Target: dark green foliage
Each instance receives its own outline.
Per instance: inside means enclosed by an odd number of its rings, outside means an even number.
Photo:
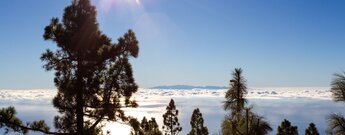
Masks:
[[[21,132],[26,133],[27,131],[21,128],[16,126],[17,125],[22,125],[22,121],[16,117],[16,113],[17,113],[14,107],[10,107],[6,108],[2,108],[0,111],[0,122],[1,120],[0,127],[3,128],[4,126],[7,133],[9,130],[13,130],[17,132]]]
[[[159,129],[159,127],[155,119],[156,118],[150,118],[152,119],[148,121],[146,125],[146,123],[141,125],[141,126],[146,128],[144,128],[144,132],[145,134],[143,135],[162,135],[162,133]]]
[[[305,135],[320,135],[314,123],[310,123],[309,126],[305,131]]]
[[[232,74],[233,79],[231,80],[230,81],[230,87],[225,96],[226,100],[224,103],[224,110],[229,110],[231,111],[231,115],[232,117],[236,117],[238,114],[242,113],[244,107],[247,102],[247,100],[243,97],[247,94],[247,90],[246,81],[242,75],[242,69],[240,68],[235,68],[235,70]]]
[[[243,113],[239,119],[236,119],[236,120],[228,118],[224,119],[221,125],[223,135],[265,135],[269,133],[272,129],[269,123],[261,116],[258,116],[260,115],[253,113],[250,109],[252,108],[245,108],[246,112],[249,112],[247,113]]]
[[[342,74],[334,74],[335,78],[332,81],[331,86],[331,90],[334,102],[335,101],[345,101],[345,72]],[[329,134],[340,135],[344,135],[345,133],[345,118],[340,114],[331,114],[328,118],[328,124],[329,122],[328,129]]]
[[[284,122],[283,120],[280,126],[278,126],[277,135],[298,135],[298,130],[297,126],[292,126],[290,122],[288,120],[284,119]]]
[[[121,109],[120,97],[124,96],[125,100],[125,106],[138,106],[135,102],[129,100],[132,94],[137,91],[137,87],[132,76],[132,69],[129,60],[129,56],[138,57],[138,42],[133,32],[130,30],[122,37],[118,39],[118,43],[111,43],[111,40],[99,30],[96,18],[96,12],[95,7],[91,5],[89,0],[73,0],[72,5],[65,8],[65,12],[61,23],[56,17],[52,19],[51,24],[46,27],[44,36],[45,40],[50,40],[56,42],[59,48],[54,52],[48,50],[40,58],[48,63],[44,66],[46,70],[56,70],[54,82],[59,91],[53,100],[54,106],[58,109],[61,114],[55,118],[55,125],[59,132],[86,134],[97,134],[96,131],[100,122],[104,120],[108,120],[115,121],[119,120],[126,121],[127,119]],[[84,117],[88,117],[87,121]]]
[[[9,133],[9,131],[19,132],[25,134],[27,134],[29,130],[42,132],[46,134],[55,134],[49,131],[50,129],[47,125],[43,120],[30,122],[23,124],[21,120],[16,116],[16,111],[14,107],[10,106],[11,107],[3,108],[0,111],[0,128],[4,128],[5,130],[5,134]]]
[[[328,129],[329,134],[338,135],[344,135],[345,133],[345,117],[344,119],[343,115],[339,114],[331,114],[328,119],[328,124],[329,122]]]
[[[269,124],[269,123],[264,120],[264,118],[252,112],[251,109],[253,107],[246,107],[247,101],[245,98],[247,91],[246,81],[242,75],[242,68],[235,68],[235,70],[232,74],[232,80],[230,80],[230,87],[225,96],[226,100],[224,103],[224,110],[230,111],[228,116],[224,119],[221,125],[222,129],[222,134],[225,135],[264,135],[273,130],[272,129]]]
[[[141,125],[140,125],[143,130],[146,131],[144,130],[149,130],[150,126],[149,128],[149,124],[146,118],[147,117],[143,117],[142,122],[141,120]]]
[[[248,123],[249,129],[247,130],[249,130],[248,134],[251,135],[265,135],[272,131],[272,129],[270,125],[264,118],[264,117],[258,115],[253,113],[250,113],[250,114],[247,119],[248,119]]]
[[[191,125],[191,130],[188,135],[207,135],[209,134],[208,131],[207,127],[204,126],[204,121],[202,115],[202,114],[199,109],[200,108],[196,108],[193,112],[190,123]]]
[[[159,127],[155,119],[156,118],[151,118],[151,120],[147,121],[146,117],[144,117],[141,123],[135,118],[131,118],[129,122],[133,129],[131,133],[133,135],[162,135],[162,133],[159,129]]]
[[[165,133],[165,135],[177,135],[181,130],[182,132],[182,127],[181,127],[179,122],[178,121],[178,111],[175,106],[174,100],[172,98],[169,104],[166,109],[167,112],[163,115],[163,121],[164,127],[163,125],[163,130]]]
[[[132,128],[131,135],[143,135],[144,133],[142,129],[141,130],[141,125],[139,121],[135,118],[130,118],[129,123]]]
[[[247,127],[242,125],[246,125],[246,121],[242,121],[244,120],[244,116],[243,111],[247,102],[247,100],[243,97],[245,96],[247,92],[246,81],[242,75],[242,69],[240,68],[235,68],[234,72],[232,74],[232,78],[230,81],[230,87],[225,96],[226,101],[224,101],[224,110],[226,111],[230,111],[229,115],[228,116],[222,123],[222,132],[224,135],[231,134],[238,134],[247,133]]]
[[[331,89],[332,95],[334,100],[337,101],[345,101],[345,73],[341,74],[336,74],[334,75],[335,77],[332,82],[331,85],[332,88]]]
[[[55,75],[54,82],[58,90],[57,94],[53,100],[54,107],[57,108],[60,115],[56,116],[54,124],[58,133],[73,133],[86,135],[91,134],[100,134],[100,123],[105,120],[112,121],[126,121],[129,119],[124,114],[122,107],[135,107],[139,105],[129,99],[135,91],[136,93],[138,87],[134,81],[131,64],[129,62],[129,57],[137,57],[139,51],[138,42],[133,31],[129,30],[124,36],[119,38],[117,43],[112,43],[110,38],[105,35],[100,31],[96,18],[96,9],[91,4],[89,0],[72,0],[72,4],[65,8],[61,23],[58,18],[52,18],[50,24],[45,27],[44,39],[52,41],[56,43],[57,49],[53,51],[49,50],[42,54],[41,60],[45,62],[44,68],[48,71],[55,70]],[[119,99],[124,99],[124,106],[120,100]],[[35,125],[40,125],[43,123],[32,123]]]

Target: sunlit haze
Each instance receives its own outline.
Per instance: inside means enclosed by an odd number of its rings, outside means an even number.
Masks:
[[[345,47],[345,19],[342,15],[345,11],[343,7],[345,1],[340,0],[328,1],[319,0],[313,1],[308,0],[304,1],[297,0],[281,1],[274,0],[258,1],[220,0],[221,1],[198,0],[91,0],[97,7],[99,24],[102,31],[111,37],[114,41],[126,31],[131,28],[136,34],[139,41],[140,52],[138,59],[132,60],[135,78],[140,87],[150,87],[162,85],[169,85],[182,84],[203,86],[207,85],[228,86],[231,70],[237,67],[243,68],[249,85],[255,87],[329,86],[333,73],[340,72],[345,68],[345,63],[342,62],[345,55],[342,51]],[[64,9],[71,1],[55,1],[37,0],[33,1],[5,0],[0,2],[2,6],[0,10],[1,24],[0,57],[1,64],[0,77],[0,88],[18,89],[23,88],[54,88],[53,79],[54,73],[45,71],[39,58],[46,48],[55,48],[54,43],[44,41],[42,36],[44,28],[52,17],[61,17]]]
[[[148,135],[222,135],[239,134],[246,135],[257,134],[261,135],[290,134],[345,134],[344,102],[345,98],[345,0],[0,0],[0,133],[37,135],[44,134],[67,134]]]

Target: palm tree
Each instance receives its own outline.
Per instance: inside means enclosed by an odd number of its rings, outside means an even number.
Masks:
[[[250,130],[249,134],[254,135],[265,135],[269,133],[269,132],[273,130],[272,129],[270,125],[267,121],[265,121],[264,117],[260,116],[256,114],[255,114],[251,117],[253,118],[249,121],[251,122],[250,125],[251,129],[250,127],[249,132]]]
[[[331,84],[331,90],[333,98],[336,101],[345,101],[345,72],[342,74],[334,74],[335,78],[333,80]]]
[[[242,75],[242,69],[240,68],[235,68],[235,70],[232,74],[233,79],[231,80],[230,81],[230,87],[225,96],[226,100],[225,102],[224,100],[224,110],[231,110],[231,114],[233,117],[236,116],[242,112],[244,107],[247,102],[247,100],[243,97],[247,94],[247,90],[246,81]]]
[[[338,114],[334,113],[336,114],[331,114],[328,119],[329,124],[328,126],[329,134],[338,135],[344,135],[345,133],[345,119],[342,114]]]
[[[331,90],[333,98],[333,100],[337,102],[342,101],[344,102],[345,100],[345,72],[342,74],[334,74],[335,78],[332,80],[331,87],[332,87]],[[328,129],[330,134],[341,135],[345,135],[345,118],[340,114],[331,114],[328,118],[329,126],[328,124]]]
[[[226,118],[222,121],[221,125],[221,129],[222,135],[243,135],[241,131],[243,131],[243,129],[239,129],[243,126],[236,126],[239,125],[244,125],[244,121],[236,121],[229,119],[231,118]]]
[[[224,119],[221,126],[222,128],[222,134],[225,135],[265,135],[269,133],[272,129],[270,125],[264,118],[265,117],[260,116],[257,114],[251,111],[252,108],[251,107],[249,108],[245,108],[245,113],[243,113],[242,112],[241,117],[237,117],[240,118],[235,120],[233,119]]]

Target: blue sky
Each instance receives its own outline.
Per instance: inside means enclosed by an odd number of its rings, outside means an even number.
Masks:
[[[242,67],[249,86],[253,87],[300,86],[329,86],[333,73],[345,71],[345,7],[345,1],[341,0],[218,0],[138,0],[95,0],[91,2],[97,6],[99,23],[102,31],[115,40],[130,28],[134,30],[140,43],[140,53],[138,58],[132,60],[136,80],[140,87],[150,87],[160,85],[186,84],[193,85],[212,85],[227,86],[230,79],[232,70],[237,67]],[[39,58],[42,52],[48,48],[54,48],[55,44],[49,41],[44,41],[42,36],[44,27],[49,23],[51,17],[62,17],[64,7],[71,3],[67,0],[37,0],[33,1],[13,0],[2,0],[0,11],[0,89],[17,89],[54,88],[53,79],[53,72],[46,72],[42,67],[43,63]]]

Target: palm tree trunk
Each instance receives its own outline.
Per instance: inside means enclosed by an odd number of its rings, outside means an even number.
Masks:
[[[249,108],[246,108],[246,135],[249,135],[249,123],[248,116],[249,118],[248,114],[249,116],[248,112],[249,114],[248,109]]]

